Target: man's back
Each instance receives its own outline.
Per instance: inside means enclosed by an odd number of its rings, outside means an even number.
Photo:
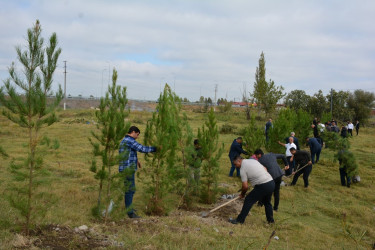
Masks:
[[[316,138],[309,138],[309,142],[308,143],[310,147],[311,150],[316,150],[321,149],[321,145]]]
[[[272,180],[273,180],[272,176],[265,170],[263,165],[258,162],[257,160],[251,159],[245,159],[242,161],[241,168],[241,181],[243,182],[250,181],[252,186],[263,184]]]
[[[277,162],[277,159],[280,158],[284,160],[284,164],[287,165],[286,159],[284,155],[283,154],[279,154],[269,153],[268,154],[264,154],[259,160],[259,164],[260,162],[263,166],[267,168],[267,170],[272,177],[274,179],[275,179],[283,175],[284,174],[279,165]]]

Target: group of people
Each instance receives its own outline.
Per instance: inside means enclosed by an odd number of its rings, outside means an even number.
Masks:
[[[280,189],[283,174],[290,175],[294,174],[293,179],[290,185],[296,185],[299,176],[303,174],[304,185],[306,188],[310,185],[308,179],[311,172],[313,163],[310,156],[309,152],[300,149],[299,144],[294,132],[291,132],[291,136],[286,138],[287,143],[277,142],[286,148],[286,154],[264,153],[261,149],[257,149],[249,159],[242,158],[241,154],[249,155],[250,154],[242,149],[242,138],[239,137],[234,140],[230,148],[229,156],[232,166],[228,176],[233,177],[234,170],[233,167],[237,169],[237,176],[241,177],[242,186],[240,196],[243,198],[248,190],[248,181],[253,187],[252,191],[246,196],[241,212],[235,219],[228,219],[233,224],[243,223],[253,205],[258,202],[265,207],[266,218],[268,223],[274,223],[273,211],[278,211],[280,196]],[[285,166],[283,171],[277,162],[278,158],[282,160]],[[274,195],[274,205],[272,206],[271,202],[272,194]],[[307,138],[309,140],[316,138]]]
[[[240,196],[244,198],[248,188],[248,182],[250,182],[254,188],[246,197],[241,211],[237,218],[228,220],[233,224],[244,223],[245,219],[253,205],[257,202],[265,206],[266,219],[270,223],[274,223],[273,212],[278,210],[281,184],[283,175],[287,176],[294,175],[290,185],[296,185],[299,176],[303,175],[304,186],[306,189],[309,185],[309,176],[312,170],[312,165],[319,162],[321,152],[324,144],[321,135],[326,131],[340,133],[340,130],[334,120],[322,125],[316,117],[312,123],[313,133],[314,137],[306,137],[306,144],[310,147],[310,152],[300,149],[298,138],[295,137],[295,133],[291,132],[290,137],[285,137],[285,143],[278,141],[281,146],[285,147],[285,155],[272,153],[264,154],[261,149],[257,149],[249,159],[242,158],[241,154],[249,155],[250,154],[242,149],[242,138],[239,137],[234,140],[231,146],[229,156],[231,163],[231,168],[229,176],[232,177],[235,169],[237,169],[237,176],[241,177],[242,187],[242,191]],[[355,127],[358,136],[359,128],[359,121],[357,121],[355,126],[349,120],[346,126],[342,126],[341,131],[341,137],[352,136],[352,132]],[[350,188],[350,178],[348,178],[344,168],[340,168],[340,177],[342,185]],[[265,126],[266,143],[269,141],[269,132],[272,127],[272,119],[269,119]],[[281,158],[285,166],[283,172],[277,161],[277,160]],[[274,196],[274,205],[272,206],[271,201],[272,193]]]
[[[324,130],[320,132],[327,131],[329,131],[339,133],[342,137],[353,136],[353,131],[355,127],[356,133],[357,137],[359,133],[360,124],[358,120],[357,120],[355,125],[349,120],[348,120],[346,125],[343,125],[341,128],[341,132],[340,134],[340,129],[337,125],[336,121],[332,120],[333,121],[326,122],[324,126]],[[314,134],[315,136],[315,131]]]
[[[304,186],[306,189],[309,185],[309,176],[312,170],[312,166],[318,162],[323,145],[323,141],[319,135],[325,131],[329,131],[340,132],[334,120],[323,125],[315,118],[312,125],[314,137],[310,138],[306,138],[306,142],[310,149],[310,152],[300,149],[299,141],[294,132],[291,132],[290,136],[285,138],[285,143],[278,141],[281,146],[285,147],[285,154],[263,153],[262,149],[257,149],[249,159],[242,158],[240,154],[249,155],[242,147],[243,141],[242,137],[238,137],[232,141],[229,153],[229,157],[231,164],[229,175],[232,178],[236,170],[236,176],[241,178],[242,186],[240,197],[246,197],[241,212],[236,219],[229,219],[232,224],[243,223],[251,208],[258,200],[265,208],[266,218],[269,223],[274,223],[273,211],[277,211],[279,206],[280,190],[283,175],[289,176],[294,175],[290,185],[296,185],[299,176],[303,175]],[[137,168],[141,168],[141,164],[138,159],[137,152],[148,153],[155,152],[159,149],[153,146],[144,146],[136,141],[139,136],[140,132],[139,128],[132,126],[120,144],[119,154],[126,152],[128,154],[125,160],[120,162],[119,168],[119,172],[123,172],[126,169],[130,169],[131,173],[125,179],[126,190],[125,195],[125,204],[129,218],[139,218],[132,205],[135,191],[135,173]],[[269,119],[265,127],[266,140],[269,140],[268,134],[272,126],[272,119]],[[199,181],[199,168],[193,170],[193,180]],[[354,125],[349,121],[346,128],[351,136]],[[200,149],[198,140],[194,140],[194,145],[197,153]],[[282,160],[285,166],[282,171],[277,161],[278,159]],[[248,186],[249,181],[254,188],[247,196]],[[359,126],[358,120],[355,126],[358,136]],[[272,206],[271,201],[272,193],[274,196],[274,205]],[[339,171],[341,176],[342,170]]]

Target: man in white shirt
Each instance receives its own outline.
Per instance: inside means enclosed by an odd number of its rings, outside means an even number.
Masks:
[[[348,128],[348,132],[352,137],[352,132],[354,128],[354,126],[352,122],[350,121],[348,121],[347,130]]]
[[[241,198],[244,198],[246,193],[248,189],[248,183],[249,181],[254,188],[246,197],[242,209],[240,213],[236,219],[228,219],[232,224],[236,224],[240,223],[243,224],[253,205],[258,201],[260,201],[264,204],[266,216],[268,223],[274,223],[273,214],[273,210],[272,206],[271,201],[272,194],[275,188],[275,184],[273,179],[265,167],[256,160],[252,159],[244,159],[239,155],[234,158],[233,162],[237,169],[241,169],[240,173],[241,175],[242,187]]]
[[[289,168],[285,171],[285,175],[288,176],[291,174],[292,174],[293,170],[295,167],[294,161],[293,160],[291,161],[292,154],[290,152],[290,148],[297,148],[297,147],[294,143],[294,139],[293,137],[289,137],[289,143],[285,144],[278,141],[278,143],[286,148],[286,152],[285,153],[289,166]]]

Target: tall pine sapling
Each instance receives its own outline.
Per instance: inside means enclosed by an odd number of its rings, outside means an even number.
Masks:
[[[285,152],[285,149],[276,142],[280,141],[285,143],[284,139],[290,136],[290,134],[293,130],[296,134],[296,137],[303,141],[309,135],[311,130],[310,126],[310,122],[311,118],[307,112],[301,110],[295,111],[288,108],[281,111],[276,119],[274,120],[273,125],[269,133],[269,140],[266,144],[266,148],[268,152],[281,153]]]
[[[264,128],[262,127],[257,127],[255,119],[255,114],[252,114],[251,117],[250,122],[247,127],[245,127],[243,138],[244,142],[244,147],[247,152],[249,152],[249,154],[254,153],[255,150],[260,148],[265,145]]]
[[[121,87],[116,84],[118,75],[116,70],[113,68],[112,81],[112,85],[108,87],[105,97],[100,99],[99,109],[95,114],[97,121],[97,126],[98,132],[92,132],[93,139],[89,139],[91,144],[93,147],[94,158],[90,170],[95,173],[95,178],[99,180],[99,191],[97,205],[93,208],[93,213],[95,216],[99,216],[104,206],[104,214],[103,212],[104,219],[106,222],[109,212],[108,210],[113,199],[121,200],[123,192],[119,192],[120,196],[114,197],[113,190],[121,190],[122,182],[124,178],[117,178],[119,177],[123,177],[124,174],[120,174],[113,170],[113,166],[118,166],[120,161],[123,161],[126,153],[118,155],[118,151],[121,140],[127,132],[130,126],[130,124],[124,120],[129,116],[129,110],[127,107],[128,101],[126,93],[126,87]],[[96,164],[96,158],[100,158],[100,162],[101,166],[98,171]]]
[[[175,166],[177,158],[178,144],[179,137],[181,134],[179,130],[178,117],[181,108],[177,97],[171,90],[171,89],[166,83],[163,93],[161,93],[157,107],[157,111],[153,113],[152,119],[147,122],[144,143],[150,145],[157,145],[159,149],[153,155],[146,155],[146,160],[148,164],[148,167],[144,169],[150,179],[145,180],[149,197],[147,208],[147,213],[155,215],[162,215],[166,213],[164,199],[166,195],[170,190],[173,184],[177,182],[176,178],[180,173],[180,168]]]
[[[190,208],[192,204],[193,195],[199,193],[200,179],[200,171],[201,161],[199,141],[195,146],[193,139],[194,139],[192,130],[188,122],[187,114],[183,114],[183,117],[178,119],[179,120],[181,135],[178,140],[178,146],[181,153],[181,158],[179,157],[176,163],[177,166],[181,164],[182,176],[182,182],[177,182],[177,186],[176,188],[180,187],[182,196],[182,203],[186,208]]]
[[[208,115],[208,119],[202,127],[203,128],[198,129],[198,137],[201,148],[201,154],[203,159],[201,168],[202,172],[201,189],[201,197],[203,202],[210,204],[214,202],[218,191],[218,187],[219,161],[224,149],[224,145],[219,145],[218,139],[219,135],[217,123],[215,115],[212,106]]]
[[[21,127],[27,130],[28,145],[27,156],[23,164],[18,164],[13,160],[11,164],[11,171],[15,179],[20,182],[13,190],[15,194],[10,196],[10,203],[19,210],[21,215],[25,217],[25,231],[28,235],[32,218],[39,210],[35,207],[39,202],[35,200],[37,196],[41,196],[36,187],[45,181],[46,171],[43,167],[43,161],[46,151],[39,151],[41,144],[48,145],[45,141],[41,130],[57,121],[55,111],[63,96],[62,91],[60,86],[53,101],[48,103],[46,98],[52,94],[52,90],[53,76],[56,69],[58,59],[62,49],[57,48],[57,37],[55,33],[52,34],[46,47],[44,45],[44,40],[41,36],[41,27],[38,19],[34,26],[27,31],[27,46],[25,51],[20,46],[16,47],[17,58],[22,67],[23,77],[17,73],[15,63],[13,63],[9,69],[9,73],[10,77],[4,81],[4,85],[0,90],[0,102],[5,108],[2,113],[10,120]]]
[[[355,158],[354,154],[349,150],[350,148],[350,143],[348,138],[342,138],[338,133],[334,132],[330,132],[326,131],[324,134],[324,140],[326,145],[329,150],[332,150],[338,152],[334,155],[334,159],[339,161],[340,163],[340,168],[345,168],[346,173],[350,177],[352,177],[358,174],[358,165]]]

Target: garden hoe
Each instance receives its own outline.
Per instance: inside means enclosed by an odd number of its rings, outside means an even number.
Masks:
[[[203,212],[202,211],[201,216],[204,218],[209,216],[209,214],[214,212],[215,211],[216,211],[221,208],[233,202],[234,201],[239,199],[241,197],[239,196],[238,196],[232,199],[227,202],[226,202],[215,208],[214,208],[211,210],[207,212]]]

